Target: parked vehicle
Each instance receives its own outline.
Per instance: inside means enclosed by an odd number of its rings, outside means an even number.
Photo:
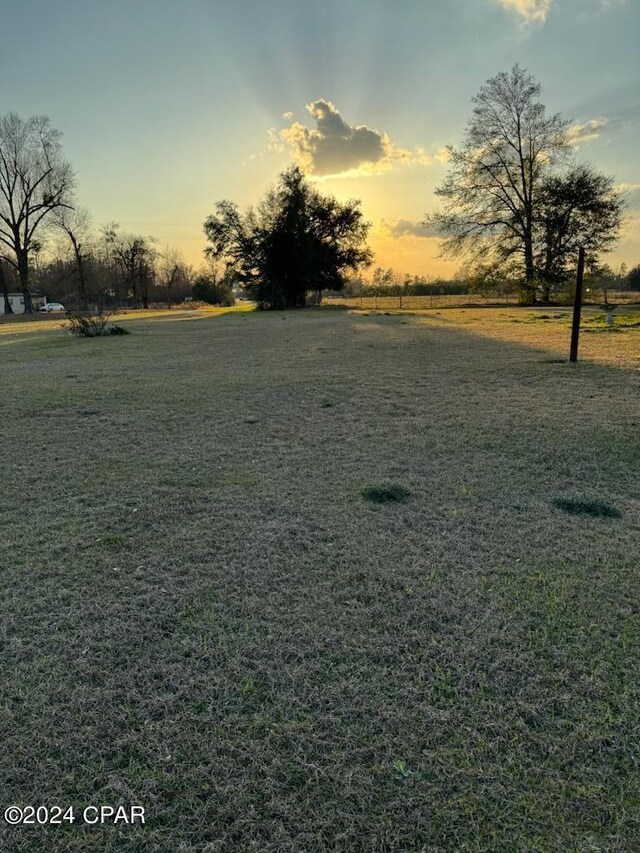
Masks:
[[[63,312],[67,309],[61,303],[55,302],[51,302],[43,305],[39,310],[41,312],[53,313],[54,312]]]

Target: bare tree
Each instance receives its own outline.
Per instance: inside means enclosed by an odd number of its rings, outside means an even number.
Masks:
[[[71,244],[78,272],[78,285],[80,302],[83,307],[87,307],[87,283],[85,257],[86,248],[91,239],[91,218],[89,212],[84,208],[73,209],[62,206],[56,213],[55,220],[56,225],[63,231]]]
[[[0,117],[0,244],[10,250],[6,258],[17,270],[22,288],[26,314],[34,311],[29,286],[29,254],[33,247],[36,235],[47,222],[52,212],[71,205],[74,177],[69,163],[63,159],[59,131],[53,128],[47,116],[36,116],[23,120],[14,111]]]
[[[182,255],[178,249],[172,246],[168,246],[159,252],[159,283],[166,291],[168,308],[172,308],[172,292],[175,285],[179,279],[184,278],[185,265]]]
[[[448,147],[450,166],[448,174],[436,193],[443,201],[443,211],[427,218],[428,223],[436,226],[445,238],[443,248],[445,255],[454,256],[463,253],[485,262],[490,256],[497,261],[509,262],[515,259],[522,265],[523,289],[535,298],[536,278],[534,243],[542,180],[546,170],[563,157],[569,149],[567,133],[569,123],[558,114],[547,116],[544,105],[538,100],[542,88],[530,74],[516,65],[508,72],[503,72],[488,80],[473,99],[474,109],[460,148]]]
[[[153,239],[137,235],[121,234],[116,223],[112,223],[104,229],[104,239],[108,255],[115,263],[123,283],[128,298],[137,308],[142,300],[143,308],[148,308],[148,299],[149,287],[153,280],[156,251],[153,245]]]

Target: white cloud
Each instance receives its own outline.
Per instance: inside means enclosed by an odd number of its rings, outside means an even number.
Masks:
[[[571,145],[577,146],[583,143],[592,141],[598,138],[602,129],[609,125],[609,120],[605,119],[592,119],[582,123],[577,123],[572,125],[568,131],[568,140]]]
[[[534,23],[540,24],[544,23],[552,5],[552,0],[498,0],[504,8],[519,15],[522,22],[527,24]]]
[[[605,10],[614,9],[623,5],[627,5],[627,0],[600,0],[600,5],[601,9]]]
[[[626,182],[622,182],[615,185],[615,189],[621,192],[626,192],[631,193],[640,191],[640,183]]]
[[[440,236],[433,227],[425,225],[421,222],[401,218],[401,219],[390,221],[384,219],[380,220],[380,229],[384,234],[396,239],[407,237],[427,238]]]
[[[335,106],[328,100],[320,99],[307,105],[307,110],[315,121],[315,127],[309,127],[297,122],[271,136],[270,147],[278,151],[283,142],[290,148],[295,158],[306,173],[320,177],[332,175],[362,175],[379,173],[388,170],[395,164],[413,165],[417,164],[428,165],[435,159],[422,148],[404,149],[396,146],[386,133],[361,125],[352,126],[346,123]]]

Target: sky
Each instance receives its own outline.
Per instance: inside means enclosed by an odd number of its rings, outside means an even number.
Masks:
[[[199,266],[205,242],[201,225],[218,200],[229,198],[244,207],[256,202],[290,163],[299,162],[326,193],[361,200],[377,264],[432,278],[454,273],[459,264],[439,258],[439,240],[419,225],[424,214],[437,208],[434,190],[446,175],[445,145],[460,143],[471,109],[471,99],[486,79],[519,63],[543,85],[542,102],[574,122],[575,157],[614,177],[628,196],[628,213],[622,240],[607,260],[614,266],[640,264],[640,51],[640,0],[221,0],[0,0],[0,114],[13,110],[21,115],[46,114],[63,134],[64,152],[77,174],[78,203],[89,209],[97,226],[115,221],[126,231],[151,236],[182,251],[188,262]]]

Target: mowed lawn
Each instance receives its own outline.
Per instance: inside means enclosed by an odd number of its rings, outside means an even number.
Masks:
[[[143,805],[145,827],[0,827],[2,851],[156,851],[160,853],[464,851],[640,851],[640,614],[638,576],[640,544],[640,382],[637,328],[610,335],[629,351],[620,365],[559,363],[556,342],[546,348],[542,321],[535,346],[516,335],[536,324],[504,321],[504,335],[462,315],[363,315],[333,308],[293,312],[162,317],[129,323],[132,335],[81,341],[45,324],[36,332],[0,335],[2,420],[0,564],[2,571],[1,803],[6,805]],[[620,517],[571,514],[553,504],[556,499],[599,501]],[[361,490],[380,484],[400,485],[410,492],[405,502],[371,503]]]

